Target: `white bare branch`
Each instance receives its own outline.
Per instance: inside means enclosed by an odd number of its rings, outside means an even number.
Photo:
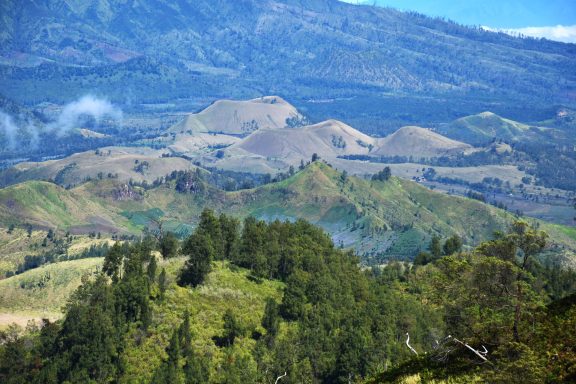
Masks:
[[[286,376],[287,376],[287,372],[286,372],[282,375],[277,377],[277,380],[276,378],[275,384],[277,384],[280,379]]]
[[[459,343],[464,346],[470,350],[483,360],[483,361],[488,362],[490,361],[484,356],[488,353],[488,350],[483,346],[484,351],[479,351],[475,349],[466,343],[463,342],[459,340],[454,337],[452,337],[453,340]]]
[[[417,351],[409,344],[410,338],[408,331],[406,334],[407,337],[406,342],[407,347],[415,354],[418,355]]]

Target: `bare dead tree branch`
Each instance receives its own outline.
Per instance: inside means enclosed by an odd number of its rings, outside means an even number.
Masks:
[[[280,379],[286,376],[287,376],[287,372],[286,372],[282,375],[277,377],[277,380],[276,378],[275,384],[277,384]]]
[[[483,351],[479,351],[479,353],[481,353],[483,355],[487,355],[488,353],[488,351],[484,345],[482,345]]]
[[[484,345],[483,347],[484,351],[479,351],[475,349],[466,343],[463,342],[449,335],[448,337],[450,337],[455,341],[464,346],[468,349],[470,350],[484,361],[490,363],[491,365],[491,363],[485,356],[488,352]]]
[[[407,347],[415,354],[418,355],[417,351],[409,344],[410,338],[408,331],[406,334],[407,337],[406,342]]]

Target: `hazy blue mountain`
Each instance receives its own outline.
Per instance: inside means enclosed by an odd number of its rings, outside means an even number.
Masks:
[[[183,98],[206,100],[225,97],[244,98],[275,94],[306,100],[366,96],[368,105],[381,96],[438,96],[448,106],[463,101],[474,106],[489,100],[498,104],[531,110],[530,105],[575,104],[572,91],[576,85],[576,46],[545,41],[519,39],[394,10],[368,6],[355,6],[334,0],[218,0],[112,0],[86,1],[38,0],[7,0],[0,5],[0,76],[2,80],[0,92],[21,102],[66,101],[90,91],[106,95],[116,102],[161,102]],[[407,115],[418,114],[420,102],[411,101]],[[482,105],[463,112],[472,113],[497,109]],[[334,108],[328,113],[338,118]]]

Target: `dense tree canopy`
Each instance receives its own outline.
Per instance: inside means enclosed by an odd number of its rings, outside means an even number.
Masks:
[[[205,211],[195,232],[183,243],[184,266],[173,259],[157,261],[152,252],[156,246],[150,238],[138,243],[112,246],[107,254],[102,272],[86,278],[69,300],[63,320],[53,323],[47,321],[22,336],[12,328],[0,333],[0,381],[8,383],[93,383],[128,382],[136,377],[127,375],[127,363],[139,348],[152,343],[159,356],[146,356],[154,363],[139,366],[140,381],[155,383],[246,383],[267,382],[281,376],[281,383],[305,383],[393,382],[418,373],[422,379],[450,377],[457,381],[515,382],[520,376],[525,383],[569,381],[574,378],[574,314],[576,303],[572,296],[550,304],[553,299],[574,291],[574,286],[549,283],[551,277],[573,278],[568,272],[541,266],[535,257],[546,245],[546,235],[523,222],[514,223],[509,230],[465,253],[457,236],[444,240],[433,237],[426,265],[393,262],[385,266],[363,270],[353,253],[337,248],[322,230],[304,221],[268,223],[247,217],[242,226],[234,218]],[[281,289],[281,296],[264,298],[257,323],[249,323],[235,302],[219,302],[222,308],[179,306],[181,297],[199,298],[198,294],[213,295],[205,285],[207,275],[214,269],[246,272],[230,276],[250,281],[254,290],[273,278]],[[218,312],[208,345],[197,337],[198,325]],[[255,291],[237,292],[230,290],[227,295],[253,295]],[[168,317],[176,317],[176,326],[164,325]],[[173,268],[183,266],[179,274]],[[176,279],[183,287],[174,285]]]

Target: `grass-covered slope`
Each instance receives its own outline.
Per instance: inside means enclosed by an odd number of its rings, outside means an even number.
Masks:
[[[52,234],[51,239],[49,231],[41,230],[28,230],[31,228],[16,228],[0,229],[0,280],[12,273],[22,272],[24,270],[30,269],[38,265],[59,260],[65,260],[83,258],[93,256],[87,254],[91,248],[94,249],[101,248],[105,244],[110,245],[113,241],[109,238],[85,235],[77,235],[63,236],[63,233]],[[26,263],[26,257],[35,259]]]
[[[78,231],[90,231],[117,232],[123,224],[127,224],[125,220],[110,211],[106,206],[99,204],[93,196],[88,196],[71,190],[67,190],[51,183],[39,181],[29,181],[12,186],[0,190],[0,222],[6,226],[13,224],[17,225],[30,224],[39,227]]]
[[[212,191],[204,195],[179,195],[163,187],[150,191],[145,201],[146,209],[158,207],[165,215],[167,221],[193,221],[203,206],[208,207],[240,217],[251,215],[267,220],[292,220],[303,218],[322,227],[330,233],[337,244],[355,248],[357,252],[368,258],[382,256],[403,258],[413,256],[427,246],[430,237],[435,234],[445,237],[458,233],[470,246],[490,237],[495,230],[502,230],[512,219],[511,214],[471,199],[449,196],[431,191],[415,183],[394,177],[386,182],[366,180],[354,177],[343,177],[342,173],[321,162],[316,162],[286,180],[254,189],[228,193]],[[135,208],[133,203],[123,203],[126,210]]]
[[[367,180],[345,175],[321,162],[315,162],[286,180],[252,189],[233,192],[225,192],[206,185],[204,191],[185,194],[177,193],[172,183],[137,193],[108,180],[89,183],[68,191],[49,183],[27,182],[0,191],[0,221],[4,224],[25,222],[59,229],[115,231],[137,232],[147,226],[153,228],[161,221],[167,230],[184,233],[194,226],[201,209],[207,207],[242,218],[251,215],[267,220],[292,220],[302,218],[321,226],[331,234],[336,244],[353,248],[368,261],[374,262],[386,258],[409,258],[426,248],[432,235],[446,237],[456,234],[463,238],[466,244],[473,245],[491,237],[495,230],[503,230],[514,219],[511,214],[475,200],[436,193],[413,182],[394,177],[386,182]],[[576,249],[575,231],[566,227],[541,224],[551,233],[552,241],[559,244],[569,252]]]
[[[419,158],[425,158],[443,156],[448,156],[461,153],[471,150],[471,146],[467,144],[453,140],[427,129],[415,126],[405,126],[380,141],[377,149],[370,153],[371,155],[392,157],[393,156],[401,156]]]
[[[169,341],[169,337],[182,321],[182,313],[189,311],[191,322],[191,329],[194,339],[194,348],[199,355],[210,356],[213,363],[211,377],[217,377],[221,366],[226,364],[227,352],[215,345],[212,338],[222,334],[223,314],[228,310],[233,310],[238,321],[244,328],[258,330],[264,332],[260,325],[267,297],[281,302],[284,284],[278,281],[265,280],[258,282],[248,280],[249,271],[244,269],[232,266],[226,262],[217,262],[212,264],[213,269],[202,286],[194,290],[176,285],[176,278],[184,262],[184,257],[161,262],[158,268],[165,268],[168,276],[168,286],[165,299],[154,303],[152,325],[149,330],[149,336],[143,343],[131,342],[126,351],[126,374],[122,382],[128,383],[132,380],[150,379],[150,376],[166,356],[165,348]],[[233,348],[237,352],[253,351],[256,341],[250,337],[249,332],[244,336],[239,338]]]
[[[74,186],[91,179],[113,178],[125,182],[132,180],[138,182],[145,181],[149,183],[174,171],[195,169],[194,165],[182,158],[165,156],[168,151],[164,150],[158,150],[142,147],[107,147],[99,149],[76,153],[63,159],[40,162],[26,162],[18,164],[13,168],[0,172],[0,185],[9,185],[28,180],[52,180],[63,186]]]
[[[505,213],[473,200],[448,196],[433,192],[412,182],[394,178],[385,182],[365,180],[353,177],[343,178],[341,173],[322,163],[316,163],[286,181],[268,186],[252,193],[256,195],[252,200],[245,195],[246,206],[252,214],[266,219],[303,217],[323,227],[332,234],[337,243],[355,247],[361,254],[376,255],[384,252],[389,257],[403,257],[415,255],[428,241],[430,236],[434,234],[445,236],[456,234],[464,238],[467,243],[472,244],[489,237],[494,230],[503,228],[508,219]]]
[[[102,263],[102,257],[61,262],[40,267],[0,281],[0,329],[12,323],[16,323],[25,327],[28,320],[46,318],[54,319],[62,316],[61,309],[72,292],[80,285],[82,276],[98,271]]]

